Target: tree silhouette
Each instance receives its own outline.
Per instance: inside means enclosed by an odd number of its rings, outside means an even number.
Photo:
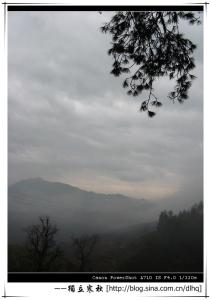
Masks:
[[[177,214],[175,214],[171,211],[161,211],[156,228],[151,232],[147,233],[136,241],[131,252],[131,256],[126,257],[126,266],[124,266],[127,271],[158,272],[203,272],[203,203],[201,202],[192,207],[190,210],[185,210],[181,211]]]
[[[72,242],[74,249],[75,247],[75,252],[77,259],[79,262],[79,271],[83,272],[84,271],[85,271],[90,261],[90,258],[97,243],[99,239],[98,235],[84,235],[80,237],[72,237]]]
[[[115,13],[111,20],[101,27],[102,33],[110,33],[112,36],[112,47],[108,50],[108,54],[113,56],[114,62],[111,72],[115,77],[125,73],[131,74],[123,82],[123,87],[127,89],[128,95],[137,96],[145,90],[149,91],[147,99],[143,100],[139,110],[148,112],[149,117],[153,117],[156,113],[151,109],[162,106],[162,104],[154,93],[153,84],[158,77],[166,76],[170,79],[176,79],[176,84],[173,91],[170,92],[168,96],[172,101],[176,100],[181,103],[188,98],[188,91],[195,76],[189,72],[195,67],[193,53],[197,46],[184,36],[180,31],[179,24],[181,20],[185,20],[192,24],[200,24],[199,16],[192,12],[173,12],[169,11],[163,12],[156,12],[150,11],[144,12],[124,11],[120,11]]]
[[[29,260],[30,260],[32,265],[33,271],[48,271],[53,263],[54,263],[56,259],[60,254],[60,249],[56,244],[55,237],[58,231],[57,225],[52,224],[50,219],[48,216],[39,217],[39,223],[35,225],[30,226],[25,229],[26,235],[26,248]]]

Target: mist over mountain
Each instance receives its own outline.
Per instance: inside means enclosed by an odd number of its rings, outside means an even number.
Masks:
[[[187,210],[181,210],[176,215],[173,211],[168,211],[168,207],[162,206],[165,202],[157,205],[144,199],[137,199],[118,194],[106,194],[89,192],[70,185],[57,182],[51,182],[38,178],[21,181],[10,186],[8,190],[9,202],[9,240],[8,247],[9,271],[41,271],[82,272],[87,271],[108,272],[132,272],[137,271],[148,272],[191,271],[198,272],[203,270],[203,205],[200,201]],[[54,227],[57,228],[53,237],[55,244],[49,248],[47,255],[40,256],[43,243],[48,232],[52,231]],[[52,251],[59,251],[53,264],[46,264],[52,255],[58,253]],[[89,255],[85,261],[78,256],[78,252]],[[170,199],[170,207],[174,200]],[[36,260],[40,257],[41,264]],[[48,219],[50,223],[44,223]]]
[[[157,205],[144,199],[137,199],[118,194],[104,194],[85,191],[76,187],[66,184],[58,182],[51,182],[38,178],[34,178],[20,181],[14,184],[9,186],[8,190],[9,232],[9,240],[13,240],[22,239],[23,235],[23,228],[35,222],[40,215],[48,215],[56,222],[60,230],[60,234],[62,238],[69,238],[70,234],[93,233],[100,233],[110,231],[120,230],[134,225],[143,223],[156,218],[155,211]]]

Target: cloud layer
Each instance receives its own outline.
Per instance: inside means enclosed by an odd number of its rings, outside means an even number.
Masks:
[[[8,24],[9,132],[9,183],[25,178],[38,177],[65,182],[89,190],[110,193],[120,193],[142,198],[155,199],[176,197],[174,195],[193,197],[193,203],[202,199],[195,199],[197,194],[202,191],[203,133],[202,38],[202,26],[184,26],[183,30],[188,37],[197,43],[195,76],[197,76],[190,91],[190,98],[183,105],[173,104],[166,98],[172,83],[164,78],[156,83],[156,93],[164,104],[154,119],[148,119],[147,115],[138,111],[140,103],[137,98],[128,97],[122,87],[122,78],[115,78],[110,74],[112,59],[106,54],[110,44],[110,37],[101,33],[99,28],[109,17],[109,13],[87,12],[9,12]]]

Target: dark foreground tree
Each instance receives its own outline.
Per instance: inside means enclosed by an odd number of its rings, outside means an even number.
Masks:
[[[56,243],[55,239],[56,233],[57,235],[58,230],[57,226],[53,224],[48,216],[39,217],[39,223],[35,225],[32,225],[25,229],[26,235],[26,247],[27,255],[31,265],[32,271],[49,271],[57,258],[58,258],[60,254],[60,250]]]
[[[93,253],[93,251],[99,239],[98,235],[84,235],[80,237],[72,237],[72,244],[75,250],[75,254],[77,259],[79,263],[79,271],[81,272],[86,271],[89,264],[90,263],[90,259]]]
[[[188,91],[195,76],[190,72],[195,68],[193,53],[196,46],[192,41],[184,37],[180,30],[180,24],[182,20],[187,21],[191,24],[200,24],[198,13],[188,12],[178,12],[170,11],[162,12],[146,11],[148,12],[119,11],[114,14],[110,21],[101,28],[102,32],[112,34],[112,47],[108,50],[108,54],[113,56],[114,62],[111,72],[115,77],[125,73],[131,74],[123,81],[123,87],[128,89],[127,93],[133,96],[137,96],[145,90],[149,91],[146,99],[142,101],[140,110],[148,112],[149,117],[153,117],[155,113],[152,109],[162,105],[153,91],[153,84],[157,78],[165,76],[176,80],[175,89],[169,93],[168,97],[174,101],[176,100],[181,103],[188,98]]]
[[[136,241],[131,250],[132,255],[125,258],[126,264],[124,267],[126,271],[157,272],[203,272],[203,203],[200,202],[189,210],[184,210],[177,214],[175,214],[171,211],[164,211],[160,214],[156,229],[151,232],[146,234]]]

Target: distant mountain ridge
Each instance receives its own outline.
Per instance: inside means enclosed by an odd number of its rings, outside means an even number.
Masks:
[[[79,188],[66,184],[58,182],[51,182],[38,178],[34,178],[20,181],[8,187],[8,204],[9,226],[9,238],[13,239],[18,233],[21,235],[22,230],[21,228],[35,222],[40,215],[48,215],[57,223],[58,227],[61,227],[63,232],[73,233],[94,232],[107,232],[105,231],[126,227],[147,221],[155,204],[143,199],[137,199],[119,194],[104,194],[85,191]]]
[[[63,191],[68,191],[72,190],[79,191],[85,193],[91,193],[96,195],[121,197],[130,199],[134,199],[140,201],[140,200],[141,199],[133,198],[129,197],[119,193],[111,194],[92,192],[94,191],[87,191],[72,185],[55,181],[48,181],[43,179],[39,177],[35,177],[37,178],[25,179],[17,182],[13,184],[9,185],[9,191],[15,191],[19,190],[22,191],[25,189],[29,189],[33,187],[40,188],[38,189],[45,187],[53,189],[51,190],[57,192]],[[141,200],[145,201],[147,200],[142,199]]]

